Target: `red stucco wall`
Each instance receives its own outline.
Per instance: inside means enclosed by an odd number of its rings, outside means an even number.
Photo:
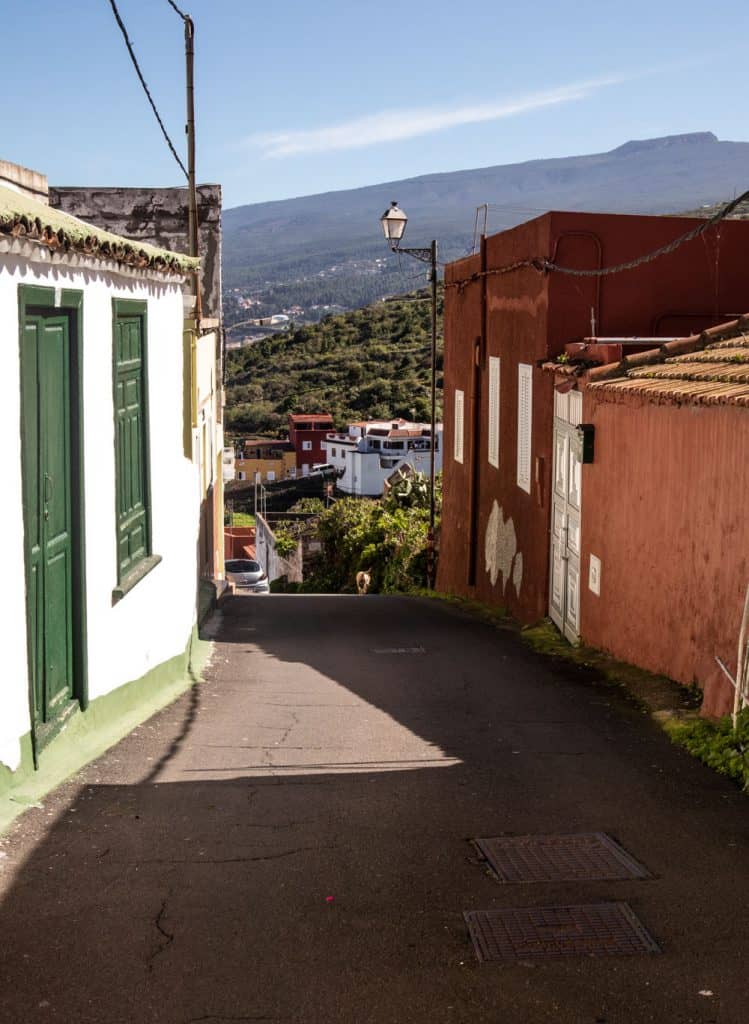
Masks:
[[[581,615],[583,640],[622,659],[688,684],[697,683],[705,690],[704,712],[722,715],[731,707],[733,690],[713,660],[716,654],[734,671],[744,597],[749,578],[749,461],[749,410],[733,407],[671,406],[628,400],[627,404],[599,403],[588,388],[583,399],[586,419],[595,424],[595,462],[583,467],[583,556],[581,564]],[[601,558],[601,597],[588,589],[589,554]]]
[[[734,221],[641,268],[599,279],[581,278],[527,268],[487,275],[459,289],[454,285],[482,269],[479,255],[448,265],[445,276],[445,438],[443,532],[441,539],[437,586],[444,591],[475,597],[505,607],[522,622],[531,622],[547,615],[550,499],[553,417],[553,378],[536,368],[533,375],[532,489],[529,496],[516,483],[518,362],[533,364],[561,352],[565,344],[590,334],[592,307],[598,335],[687,335],[749,309],[749,295],[744,254],[749,237],[749,222]],[[689,219],[598,214],[551,213],[486,240],[486,269],[491,272],[528,258],[548,257],[568,267],[588,268],[626,261],[677,237],[696,224]],[[505,540],[515,539],[516,553],[522,553],[522,576],[517,587],[503,572],[492,583],[486,560],[487,530],[496,501]],[[488,356],[501,358],[500,435],[500,468],[494,469],[487,460]],[[465,391],[465,452],[462,466],[453,459],[455,388]],[[474,348],[480,339],[478,435],[473,438]],[[476,482],[475,557],[471,566],[471,488]],[[477,474],[472,474],[472,454],[478,445]],[[482,294],[485,288],[486,325],[483,329]],[[586,510],[590,505],[583,489]]]

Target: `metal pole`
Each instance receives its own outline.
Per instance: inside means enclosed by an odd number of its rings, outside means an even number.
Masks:
[[[196,183],[195,154],[194,75],[194,22],[187,16],[184,20],[185,32],[186,79],[186,98],[187,118],[186,125],[188,168],[188,236],[189,256],[199,257],[198,209]],[[200,271],[195,272],[196,318],[199,329],[202,318],[202,301]]]
[[[187,121],[186,125],[188,168],[188,232],[189,254],[194,257],[198,255],[197,205],[195,163],[195,127],[194,104],[194,26],[192,19],[188,17],[184,22],[185,33]]]
[[[433,590],[435,585],[435,460],[436,436],[436,365],[437,343],[437,243],[434,239],[431,244],[431,402],[430,417],[431,439],[430,465],[429,504],[429,526],[427,540],[427,588]]]

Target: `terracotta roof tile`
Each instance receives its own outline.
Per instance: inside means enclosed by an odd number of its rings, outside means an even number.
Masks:
[[[0,187],[0,236],[32,241],[53,251],[72,252],[105,261],[111,261],[140,269],[156,270],[162,273],[183,275],[199,268],[199,260],[109,232],[8,188]]]
[[[658,349],[624,361],[620,367],[607,367],[608,374],[591,374],[589,386],[600,401],[624,401],[628,395],[637,395],[661,404],[701,404],[706,405],[731,404],[749,408],[749,339],[745,333],[746,317],[674,344],[667,344]]]

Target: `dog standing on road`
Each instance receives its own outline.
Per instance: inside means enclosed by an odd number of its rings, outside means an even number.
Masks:
[[[356,575],[356,583],[358,595],[366,595],[371,583],[371,575],[369,570],[364,571],[359,571]]]

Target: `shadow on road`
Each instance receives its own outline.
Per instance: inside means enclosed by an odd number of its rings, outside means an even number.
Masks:
[[[743,978],[749,926],[734,891],[747,862],[747,804],[735,790],[673,748],[649,722],[607,690],[550,667],[513,637],[432,602],[402,599],[275,597],[230,599],[224,607],[216,651],[205,681],[129,737],[17,825],[2,865],[0,1022],[14,1024],[32,1019],[93,1024],[289,1021],[298,1024],[469,1024],[697,1022],[744,1020]],[[478,966],[466,935],[462,910],[601,900],[626,899],[663,945],[663,956]],[[467,839],[478,834],[609,830],[656,875],[651,881],[502,887],[477,864]]]

